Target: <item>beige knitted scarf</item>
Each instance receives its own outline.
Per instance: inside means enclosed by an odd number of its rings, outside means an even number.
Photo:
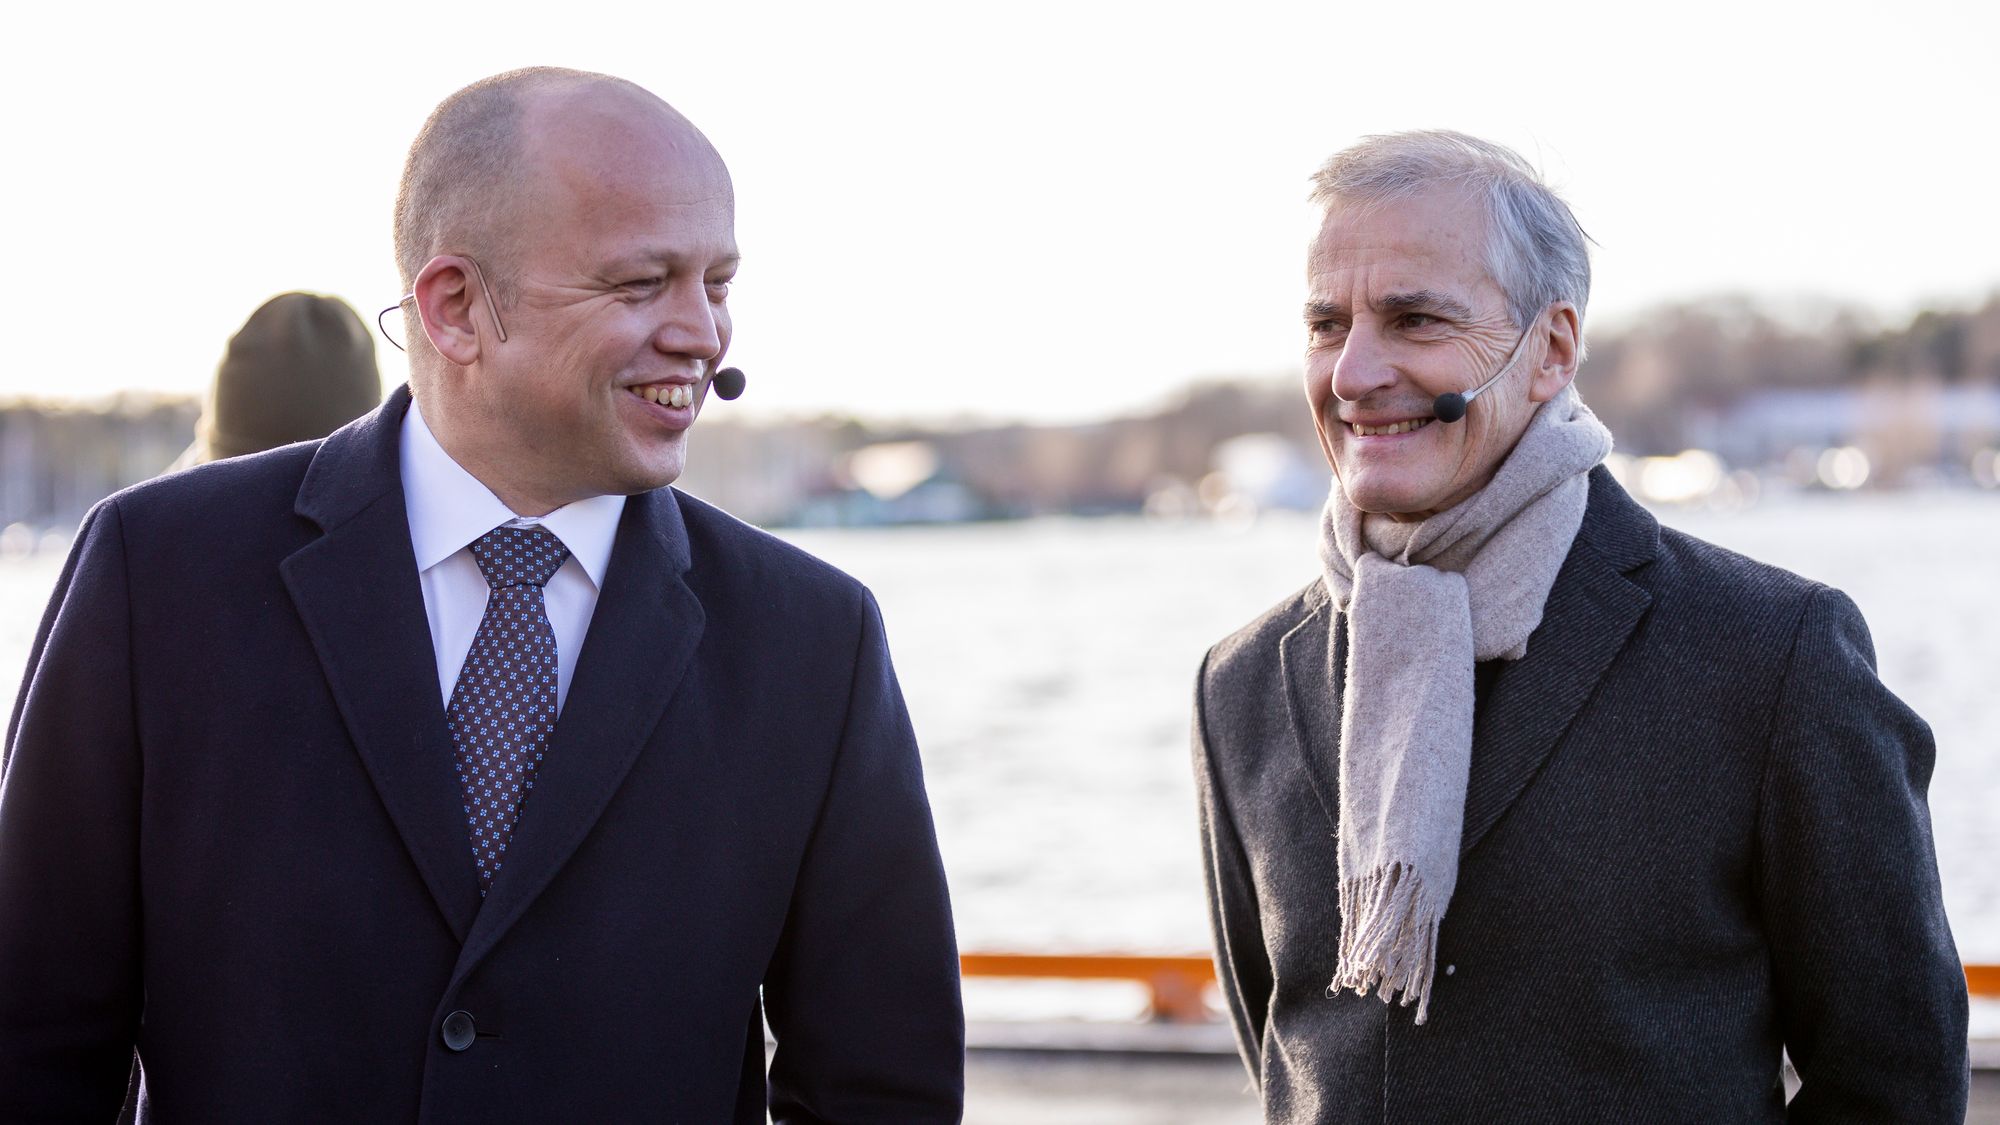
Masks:
[[[1521,658],[1584,516],[1588,471],[1611,451],[1611,434],[1568,387],[1541,407],[1492,480],[1468,500],[1419,522],[1401,523],[1354,509],[1336,481],[1323,514],[1319,549],[1327,588],[1346,619],[1348,645],[1340,738],[1338,851],[1341,928],[1336,972],[1330,987],[1417,1003],[1416,1024],[1426,1023],[1440,923],[1455,886],[1472,747],[1475,661]]]

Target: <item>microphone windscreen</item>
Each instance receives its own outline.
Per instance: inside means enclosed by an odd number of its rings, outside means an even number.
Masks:
[[[723,400],[734,400],[742,394],[747,384],[747,378],[739,368],[729,367],[717,371],[712,380],[712,388]]]
[[[1464,395],[1454,392],[1438,395],[1433,402],[1433,411],[1438,420],[1445,423],[1457,422],[1465,416],[1468,404]]]

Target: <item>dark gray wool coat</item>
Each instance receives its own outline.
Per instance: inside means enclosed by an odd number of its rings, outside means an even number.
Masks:
[[[1592,473],[1588,513],[1522,660],[1503,666],[1478,705],[1459,877],[1439,938],[1439,970],[1427,1024],[1373,996],[1325,995],[1336,964],[1338,753],[1345,642],[1339,615],[1318,581],[1212,649],[1198,679],[1194,750],[1218,967],[1243,1054],[1272,1122],[1961,1122],[1967,1098],[1966,986],[1942,908],[1925,794],[1935,755],[1929,728],[1879,682],[1863,618],[1843,594],[1661,527],[1600,468]],[[1781,1048],[1789,1053],[1804,1084],[1788,1107],[1781,1083]]]

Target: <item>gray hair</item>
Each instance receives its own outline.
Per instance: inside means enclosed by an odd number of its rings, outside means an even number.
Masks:
[[[1558,300],[1573,304],[1581,321],[1589,296],[1590,271],[1586,236],[1567,205],[1524,159],[1507,147],[1451,130],[1424,130],[1369,136],[1330,157],[1312,177],[1311,201],[1324,212],[1338,203],[1374,204],[1409,198],[1442,187],[1457,188],[1484,202],[1487,214],[1486,270],[1506,296],[1514,326],[1525,331],[1540,313]]]
[[[426,263],[438,253],[467,253],[480,262],[502,308],[513,304],[517,264],[511,251],[491,233],[504,224],[518,194],[521,180],[522,128],[528,94],[567,87],[608,84],[650,94],[632,82],[607,75],[555,67],[531,67],[493,75],[460,89],[441,102],[423,125],[407,157],[395,205],[394,240],[397,263],[406,292]]]

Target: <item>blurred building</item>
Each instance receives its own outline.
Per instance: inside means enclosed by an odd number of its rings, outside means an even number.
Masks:
[[[1880,382],[1856,387],[1769,390],[1750,393],[1725,410],[1709,413],[1690,427],[1697,446],[1711,450],[1732,466],[1775,471],[1828,448],[1856,448],[1865,455],[1879,484],[1924,483],[1936,475],[1953,482],[1965,480],[1978,453],[2000,446],[2000,386],[1916,379],[1895,383]]]
[[[165,469],[188,442],[200,409],[196,399],[129,394],[91,405],[52,405],[27,402],[0,404],[0,528],[18,524],[33,528],[73,528],[93,504],[116,490],[150,477]]]

